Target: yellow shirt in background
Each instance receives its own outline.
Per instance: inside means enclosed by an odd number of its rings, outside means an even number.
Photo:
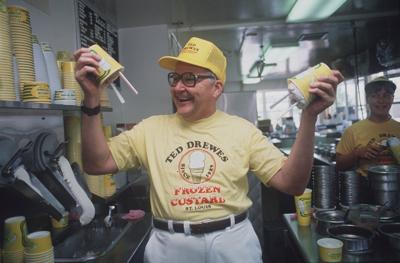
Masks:
[[[150,177],[150,198],[153,215],[158,218],[195,221],[218,218],[242,212],[251,206],[251,200],[247,197],[248,189],[247,174],[248,170],[252,170],[265,185],[282,166],[286,158],[278,149],[271,144],[253,124],[239,117],[218,111],[209,117],[195,122],[187,122],[178,115],[169,115],[155,116],[144,120],[130,130],[122,133],[110,140],[109,144],[113,158],[121,170],[142,166],[147,170]]]
[[[347,128],[344,132],[339,143],[338,144],[336,149],[337,153],[344,155],[352,152],[359,147],[374,144],[386,145],[386,140],[391,137],[395,137],[400,138],[400,123],[391,119],[382,123],[376,123],[366,119],[358,122]],[[372,165],[391,164],[396,164],[396,160],[387,146],[384,146],[382,151],[379,155],[376,160],[372,160],[360,159],[357,165],[357,170],[361,175],[366,176],[367,174],[368,166]]]

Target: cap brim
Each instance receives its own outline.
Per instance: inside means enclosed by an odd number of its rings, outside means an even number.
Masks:
[[[190,61],[183,59],[171,56],[164,56],[159,59],[159,63],[160,67],[161,67],[168,70],[175,70],[177,61],[178,62],[181,62],[196,66],[203,68],[205,67],[200,63],[196,63],[196,62],[192,60]]]
[[[378,88],[383,85],[387,86],[385,87],[390,87],[394,91],[396,90],[396,86],[393,82],[385,80],[378,80],[376,81],[375,81],[368,83],[365,87],[366,90],[370,90],[373,89]]]

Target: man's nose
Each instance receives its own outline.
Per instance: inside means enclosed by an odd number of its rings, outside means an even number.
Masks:
[[[185,90],[187,88],[185,84],[183,82],[181,78],[176,84],[174,88],[176,90]]]

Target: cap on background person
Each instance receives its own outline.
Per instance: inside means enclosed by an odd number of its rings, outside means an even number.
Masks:
[[[392,93],[393,95],[394,91],[395,93],[396,87],[395,83],[389,80],[385,77],[377,77],[365,85],[365,91],[368,95],[369,94],[383,88]]]
[[[178,62],[182,62],[201,67],[209,70],[216,75],[216,77],[224,83],[226,79],[226,70],[227,62],[226,58],[221,50],[215,45],[211,42],[206,40],[195,37],[191,37],[186,44],[182,49],[177,57],[171,56],[164,56],[159,59],[159,65],[163,68],[170,70],[175,70],[176,64]]]

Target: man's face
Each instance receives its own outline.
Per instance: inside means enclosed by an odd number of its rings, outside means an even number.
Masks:
[[[194,121],[208,117],[214,113],[216,109],[216,102],[223,88],[221,81],[217,80],[213,74],[206,69],[184,63],[179,63],[178,61],[175,71],[181,77],[183,73],[192,73],[196,76],[195,86],[191,87],[187,85],[180,79],[175,85],[170,87],[170,93],[177,110],[177,113],[181,115],[185,120]]]
[[[389,114],[390,109],[392,105],[394,97],[392,90],[389,88],[382,87],[376,89],[372,91],[367,94],[367,102],[370,106],[371,114],[379,117],[386,118]]]

